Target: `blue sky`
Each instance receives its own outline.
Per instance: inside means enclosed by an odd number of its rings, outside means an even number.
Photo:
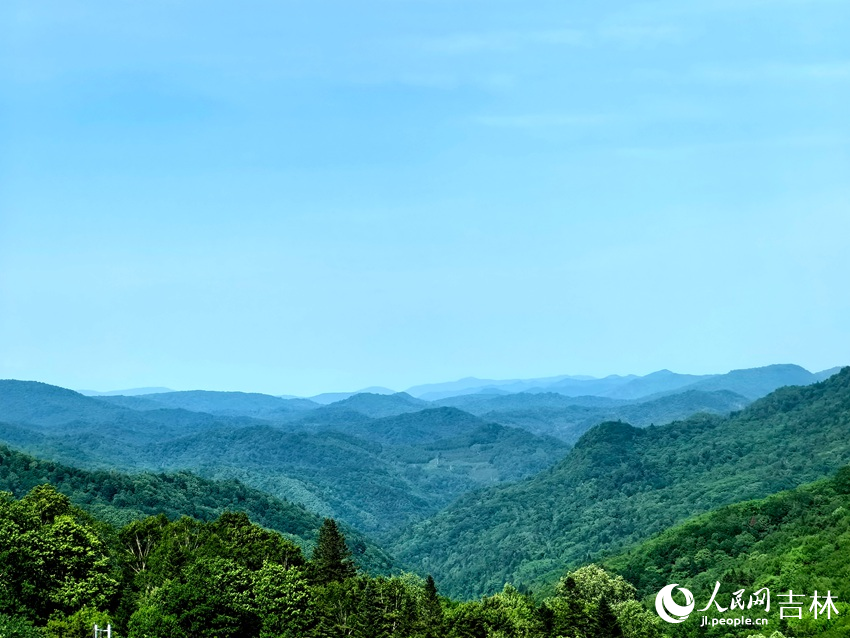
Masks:
[[[149,385],[304,394],[381,385],[397,388],[467,376],[506,378],[570,374],[646,373],[661,368],[698,374],[789,361],[816,370],[850,362],[850,266],[850,4],[843,0],[744,0],[568,3],[507,0],[327,0],[229,3],[182,1],[7,1],[0,15],[0,377],[35,379],[75,388],[109,389]]]

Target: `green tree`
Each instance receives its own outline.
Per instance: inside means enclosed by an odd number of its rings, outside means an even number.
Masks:
[[[436,638],[441,635],[444,618],[442,606],[433,577],[429,573],[424,584],[420,615],[425,638]]]
[[[335,521],[329,518],[324,520],[323,524],[319,531],[318,539],[310,560],[311,572],[314,581],[318,584],[323,585],[333,582],[341,582],[356,575],[356,568],[351,558],[351,552],[347,546],[343,535],[339,530]]]
[[[29,621],[24,618],[17,616],[12,616],[5,614],[0,614],[0,635],[4,638],[44,638],[44,634],[42,630],[37,628]]]
[[[254,581],[250,571],[234,561],[221,558],[202,558],[184,570],[179,581],[171,581],[157,592],[156,599],[166,615],[173,615],[185,634],[191,636],[214,636],[218,638],[234,638],[258,635],[261,624],[254,599]]]
[[[266,562],[286,567],[299,567],[305,564],[299,547],[279,534],[265,529],[252,523],[245,512],[232,512],[228,511],[221,514],[217,520],[210,527],[212,535],[203,552],[232,559],[253,571],[260,569]]]
[[[130,617],[127,628],[129,638],[182,638],[187,636],[180,627],[175,616],[167,613],[158,604],[143,603]]]
[[[583,636],[589,623],[589,619],[585,604],[581,598],[575,581],[571,575],[567,575],[560,580],[557,587],[557,596],[547,599],[544,603],[544,607],[549,611],[548,620],[551,625],[551,631],[554,636],[569,636],[574,635]]]
[[[603,596],[599,602],[596,617],[596,622],[598,629],[597,636],[600,638],[623,638],[624,634],[619,622],[605,596]]]
[[[91,638],[95,624],[102,629],[113,623],[108,614],[88,607],[85,607],[69,616],[56,615],[49,620],[47,624],[46,633],[48,638]]]
[[[14,501],[8,492],[0,496],[0,571],[3,577],[0,589],[0,610],[22,615],[44,622],[55,613],[69,615],[83,608],[106,609],[118,589],[118,573],[113,564],[103,527],[82,511],[72,506],[68,498],[49,485],[38,485],[19,501]]]
[[[296,568],[286,568],[280,565],[267,563],[253,575],[257,612],[261,620],[260,638],[297,638],[306,634],[316,621],[315,604],[309,591],[308,584],[301,571]]]
[[[638,600],[628,600],[612,607],[618,621],[626,638],[660,638],[662,634],[661,620],[655,613],[648,610]]]

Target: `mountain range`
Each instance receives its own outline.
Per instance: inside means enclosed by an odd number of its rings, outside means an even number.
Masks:
[[[358,393],[327,404],[306,399],[284,398],[255,393],[198,391],[149,393],[144,395],[87,397],[72,391],[35,382],[0,381],[0,439],[25,451],[83,468],[159,471],[191,470],[211,479],[237,479],[276,496],[297,502],[320,514],[335,516],[383,540],[393,539],[406,526],[430,517],[469,491],[527,478],[559,462],[586,430],[603,421],[626,421],[640,427],[683,419],[697,413],[721,415],[743,409],[752,398],[787,382],[810,382],[818,377],[797,366],[781,365],[698,378],[661,372],[646,377],[595,379],[558,376],[552,383],[580,385],[585,392],[618,386],[623,394],[652,393],[631,399],[585,394],[574,398],[557,392],[475,393],[429,401],[407,394]]]
[[[393,553],[416,568],[434,574],[453,595],[472,596],[497,590],[505,582],[528,586],[554,579],[566,566],[580,564],[642,540],[691,516],[729,503],[766,496],[830,474],[850,460],[850,367],[824,381],[811,386],[785,387],[728,416],[702,414],[666,425],[640,429],[623,422],[607,422],[589,429],[560,463],[523,481],[468,493],[438,514],[404,530],[387,545]]]
[[[795,366],[772,366],[695,379],[664,372],[628,380],[559,378],[551,384],[563,388],[605,380],[580,396],[534,390],[470,392],[429,401],[408,393],[356,393],[328,403],[258,394],[194,391],[93,397],[38,382],[0,381],[0,439],[26,452],[0,445],[0,487],[19,497],[47,481],[102,520],[121,525],[161,511],[172,519],[186,515],[210,522],[227,510],[247,511],[251,518],[309,550],[324,515],[340,518],[360,566],[375,574],[407,569],[434,576],[442,592],[458,599],[483,596],[482,607],[513,597],[505,581],[547,597],[544,607],[563,594],[565,570],[596,562],[628,579],[651,608],[656,590],[668,582],[682,582],[704,596],[716,580],[727,598],[736,587],[828,589],[847,599],[846,551],[850,503],[850,369],[813,374]],[[847,622],[789,621],[772,615],[770,620],[788,635],[836,637],[846,634]],[[699,627],[697,618],[666,630],[672,638],[744,636],[749,634]]]

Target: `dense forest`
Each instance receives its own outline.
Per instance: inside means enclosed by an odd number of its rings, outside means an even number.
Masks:
[[[500,638],[746,638],[759,632],[735,627],[699,627],[701,614],[671,626],[652,611],[656,592],[669,583],[685,583],[703,603],[716,582],[721,598],[759,589],[831,592],[836,601],[835,618],[788,620],[766,611],[770,629],[763,637],[834,638],[848,634],[850,614],[846,547],[850,536],[850,463],[850,372],[850,367],[818,385],[782,388],[728,416],[708,411],[668,425],[639,428],[619,421],[592,426],[561,461],[525,480],[467,493],[437,515],[384,537],[391,554],[347,523],[234,480],[207,479],[185,471],[126,474],[116,470],[81,469],[0,446],[0,637],[67,638],[90,636],[93,625],[109,624],[119,638],[173,636]],[[219,414],[156,405],[167,398],[122,397],[99,400],[43,384],[4,382],[2,435],[61,456],[88,449],[93,456],[119,441],[151,459],[164,450],[150,442],[164,436],[175,459],[227,440],[244,442],[234,464],[269,463],[268,448],[291,447],[290,455],[306,454],[305,464],[320,464],[328,458],[310,453],[316,436],[335,449],[343,481],[363,458],[352,450],[371,450],[369,458],[415,460],[436,452],[426,466],[473,464],[476,456],[486,459],[471,475],[524,466],[547,439],[524,428],[501,425],[481,416],[523,405],[529,412],[575,408],[638,409],[641,404],[603,397],[567,398],[544,394],[468,398],[467,412],[450,405],[435,407],[406,395],[358,395],[318,409],[299,399],[284,407],[262,395],[218,396],[225,393],[190,393],[173,401],[218,405]],[[740,400],[724,389],[690,390],[645,402],[652,405],[691,405]],[[382,506],[391,511],[394,479],[412,472],[383,472],[366,463],[360,480],[389,499]],[[451,472],[428,477],[436,490]],[[289,416],[275,423],[264,418],[276,410]]]
[[[332,519],[324,520],[308,561],[299,547],[279,534],[252,523],[245,513],[225,512],[207,523],[187,516],[172,520],[162,514],[138,519],[119,528],[98,520],[70,503],[70,499],[48,484],[36,486],[21,499],[0,492],[0,635],[24,638],[86,638],[94,625],[114,627],[115,635],[129,638],[218,637],[383,637],[432,638],[580,636],[584,638],[653,638],[661,635],[658,619],[636,600],[634,586],[596,566],[587,566],[563,577],[555,595],[539,603],[508,585],[499,593],[477,601],[455,602],[439,596],[434,581],[409,574],[374,576],[358,572],[342,533]]]
[[[114,471],[88,471],[33,457],[0,445],[0,489],[21,497],[38,485],[49,483],[78,506],[97,518],[118,527],[150,515],[164,514],[170,519],[186,516],[202,521],[211,521],[226,511],[242,511],[263,527],[274,530],[306,551],[311,550],[323,518],[298,504],[285,501],[235,481],[211,481],[186,472],[170,474],[145,473],[129,475]],[[344,524],[343,529],[349,539],[357,565],[371,573],[387,574],[398,569],[398,565],[382,550],[365,536]]]
[[[657,591],[669,583],[687,583],[690,590],[708,597],[717,582],[722,583],[718,594],[728,602],[736,590],[743,588],[750,592],[768,588],[774,596],[773,612],[758,615],[769,618],[772,625],[797,638],[819,636],[839,638],[850,634],[850,466],[845,466],[832,478],[758,500],[731,505],[691,519],[622,554],[604,560],[604,566],[620,574],[638,589],[638,595],[651,605]],[[807,608],[813,592],[830,593],[837,598],[837,617],[816,619],[808,612],[802,619],[780,618],[776,604],[779,594],[790,591],[806,594]],[[700,627],[696,616],[676,629],[675,635],[685,637],[707,636],[711,638],[725,636],[726,627]],[[712,608],[709,617],[718,617],[716,608]]]
[[[605,420],[623,420],[638,426],[666,423],[698,413],[725,414],[786,383],[811,383],[829,372],[812,374],[796,365],[777,365],[719,375],[694,376],[662,371],[643,377],[612,377],[596,380],[538,380],[522,384],[523,392],[505,395],[504,390],[481,388],[482,392],[429,401],[402,393],[386,395],[359,393],[325,405],[306,399],[283,398],[254,393],[194,391],[125,396],[88,397],[66,389],[35,382],[0,380],[0,440],[37,456],[88,469],[166,472],[187,470],[211,479],[233,479],[305,506],[312,511],[344,521],[386,543],[392,542],[404,527],[433,515],[462,495],[480,488],[515,481],[545,470],[564,457],[573,443],[587,430]]]
[[[235,479],[276,496],[301,503],[313,511],[345,521],[374,536],[435,513],[459,495],[479,487],[522,478],[549,466],[564,456],[569,446],[554,438],[490,422],[451,407],[432,407],[382,416],[368,416],[404,409],[409,401],[402,397],[362,396],[307,411],[295,400],[300,419],[273,421],[243,415],[221,414],[240,409],[258,410],[259,399],[193,393],[180,399],[195,407],[202,399],[220,414],[189,411],[182,407],[135,408],[146,397],[124,397],[119,402],[88,397],[57,387],[34,382],[0,381],[0,440],[38,456],[92,469],[167,472],[186,470],[214,479]]]
[[[692,516],[731,503],[761,497],[830,475],[850,460],[850,367],[823,382],[811,386],[782,388],[729,417],[702,415],[664,426],[639,429],[624,423],[604,423],[585,433],[565,459],[552,468],[526,480],[465,495],[432,518],[407,528],[389,547],[391,553],[417,569],[432,573],[450,595],[474,596],[495,592],[507,581],[531,588],[556,578],[565,565],[578,565],[641,541]]]

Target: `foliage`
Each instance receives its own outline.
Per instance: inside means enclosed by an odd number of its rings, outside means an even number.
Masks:
[[[52,486],[44,485],[35,488],[18,502],[7,492],[0,495],[0,612],[20,614],[30,618],[46,618],[55,613],[70,613],[83,607],[104,608],[118,590],[118,575],[108,550],[108,542],[102,528],[83,512],[71,505],[67,497],[57,492]]]
[[[560,440],[489,422],[454,408],[436,407],[403,394],[386,396],[364,394],[327,406],[249,394],[197,392],[96,399],[57,387],[34,382],[0,381],[0,439],[32,454],[89,469],[115,469],[123,471],[191,471],[212,479],[235,479],[280,498],[298,502],[316,512],[343,520],[370,534],[381,534],[432,514],[462,494],[479,487],[523,478],[554,464],[569,448]]]
[[[623,549],[690,517],[730,503],[766,496],[830,474],[850,461],[850,367],[829,379],[811,386],[783,388],[727,418],[705,415],[664,426],[640,429],[621,423],[604,423],[586,433],[566,458],[555,467],[526,480],[465,495],[431,519],[407,528],[389,547],[402,560],[424,571],[432,572],[446,592],[459,596],[473,596],[498,590],[506,580],[527,587],[551,579],[566,566],[577,565]]]
[[[34,626],[32,622],[23,617],[19,616],[0,613],[0,635],[4,638],[45,638],[45,634],[43,630]]]
[[[172,522],[162,514],[131,522],[118,529],[98,521],[71,505],[68,498],[49,485],[39,485],[18,501],[5,492],[0,509],[3,579],[0,621],[10,636],[29,638],[87,638],[94,624],[112,626],[117,638],[189,638],[200,635],[227,638],[325,638],[344,636],[367,638],[548,638],[559,635],[577,638],[657,638],[646,612],[634,598],[634,589],[621,578],[591,564],[566,576],[556,596],[538,605],[532,597],[507,584],[500,593],[477,601],[458,603],[439,597],[434,579],[405,574],[391,577],[356,574],[343,534],[332,519],[324,521],[310,562],[305,561],[299,547],[279,534],[253,524],[244,513],[225,512],[212,522],[183,517]]]
[[[342,582],[356,575],[356,569],[351,559],[351,552],[346,545],[345,540],[333,519],[326,519],[319,531],[318,539],[310,561],[311,575],[318,584],[326,585],[332,582]]]
[[[55,615],[48,620],[46,632],[48,638],[91,638],[94,625],[104,629],[112,622],[108,614],[89,607],[83,607],[69,616]]]
[[[243,511],[263,526],[279,532],[306,550],[310,549],[323,519],[300,505],[279,499],[233,480],[213,481],[184,472],[172,474],[144,474],[128,475],[113,471],[87,471],[35,458],[0,445],[0,489],[5,489],[20,497],[39,484],[49,483],[79,506],[101,519],[118,526],[161,513],[173,520],[185,515],[200,520],[212,521],[226,511]],[[356,549],[353,558],[359,566],[376,573],[387,573],[396,569],[393,560],[372,542],[351,528],[343,527]]]
[[[671,395],[628,401],[587,397],[569,397],[552,393],[531,394],[523,393],[499,396],[477,395],[464,395],[440,401],[441,405],[454,405],[488,420],[509,426],[518,427],[540,435],[549,435],[570,444],[574,443],[590,428],[602,422],[623,420],[639,427],[669,423],[699,413],[724,414],[744,408],[751,400],[727,390],[710,391],[686,390]]]
[[[697,517],[666,531],[628,551],[605,561],[606,567],[619,573],[636,586],[640,596],[650,603],[659,589],[669,583],[682,583],[698,597],[708,598],[717,582],[722,583],[718,596],[729,600],[733,591],[745,588],[747,594],[768,587],[774,597],[773,613],[759,615],[769,618],[772,626],[785,626],[794,638],[814,636],[843,636],[850,632],[849,604],[850,598],[850,495],[847,482],[850,467],[844,467],[832,478],[758,500],[728,506]],[[840,602],[836,605],[841,614],[826,622],[806,616],[804,620],[780,619],[776,613],[776,597],[790,590],[807,595],[808,604],[813,591],[829,592]],[[693,617],[671,632],[676,636],[724,636],[728,628],[697,627],[700,618]]]

